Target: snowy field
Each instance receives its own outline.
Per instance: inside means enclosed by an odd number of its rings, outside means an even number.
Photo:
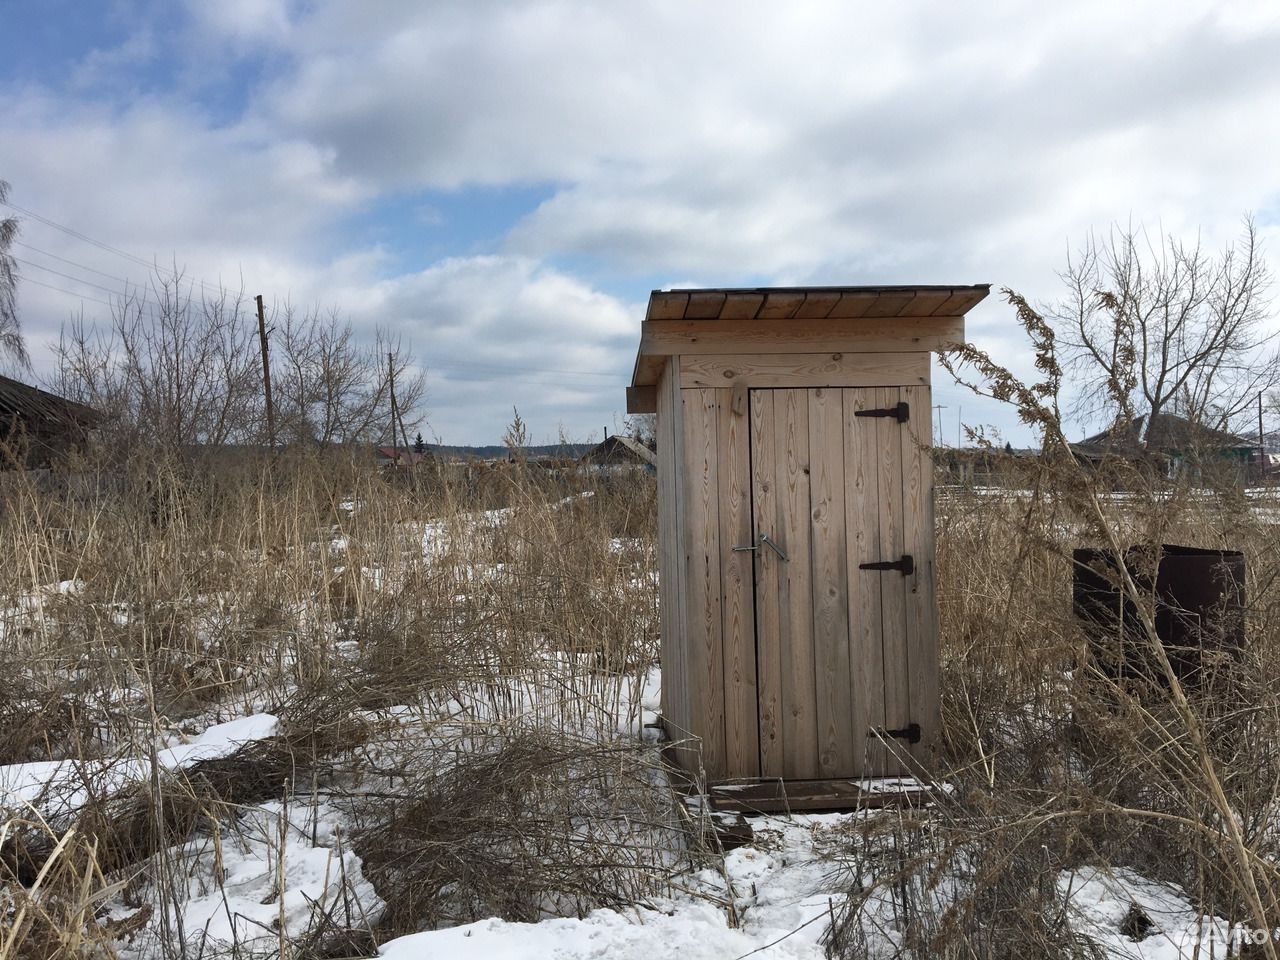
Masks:
[[[0,765],[1,844],[10,852],[20,838],[37,852],[20,887],[6,886],[0,906],[0,960],[26,955],[15,938],[32,912],[67,899],[57,874],[91,833],[90,812],[123,819],[160,797],[203,799],[209,781],[240,799],[195,809],[178,843],[168,833],[100,869],[75,874],[84,891],[74,915],[90,929],[82,954],[131,958],[299,956],[418,958],[802,958],[905,955],[913,913],[925,904],[942,916],[971,879],[953,870],[909,896],[884,863],[905,854],[886,845],[884,828],[902,814],[891,810],[752,818],[754,841],[730,852],[690,841],[702,831],[668,790],[652,734],[662,682],[652,647],[632,646],[619,655],[569,645],[556,633],[561,609],[514,645],[504,642],[514,629],[486,596],[525,562],[528,534],[587,502],[579,496],[551,503],[530,520],[517,509],[477,511],[443,522],[397,523],[397,549],[378,557],[363,544],[358,524],[338,525],[316,547],[328,578],[397,626],[397,607],[377,604],[410,578],[430,578],[450,624],[472,674],[430,674],[398,692],[387,684],[425,666],[383,634],[350,634],[305,596],[285,606],[292,639],[253,667],[275,660],[271,681],[236,682],[233,695],[176,719],[156,712],[154,694],[141,685],[112,687],[104,700],[146,717],[124,734],[118,721],[89,731],[93,748]],[[1200,914],[1185,891],[1124,868],[1082,866],[1058,872],[1052,898],[1062,927],[1109,958],[1222,957],[1226,944],[1253,938],[1249,929]],[[614,566],[594,617],[636,600],[650,618],[654,586],[652,544],[630,536],[610,536],[595,562]],[[70,579],[14,597],[2,620],[7,640],[34,635],[90,587]],[[306,684],[300,630],[327,630],[324,670],[342,681],[321,696]],[[194,602],[190,620],[201,643],[216,644],[233,598],[207,595]],[[467,819],[511,829],[489,844],[467,834]],[[502,906],[503,869],[513,889],[532,876],[542,884]],[[306,744],[337,725],[348,731],[328,753]],[[265,770],[287,772],[285,783],[235,790]],[[104,615],[126,625],[137,611],[112,600]],[[489,812],[509,776],[523,792]],[[398,884],[420,884],[430,902],[406,900]],[[342,516],[358,519],[365,500],[342,503]],[[68,669],[83,687],[94,671],[72,664]],[[415,932],[385,938],[388,919]],[[415,865],[426,856],[434,866],[426,876]],[[543,586],[563,574],[539,572]]]

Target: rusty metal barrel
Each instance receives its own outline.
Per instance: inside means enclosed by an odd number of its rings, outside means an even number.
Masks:
[[[1173,545],[1130,548],[1124,555],[1125,565],[1142,595],[1154,598],[1155,630],[1179,681],[1194,689],[1205,686],[1219,667],[1229,662],[1245,642],[1245,562],[1243,553]],[[1163,685],[1167,682],[1145,638],[1133,601],[1125,595],[1118,578],[1118,561],[1113,551],[1084,547],[1073,552],[1073,611],[1085,623],[1095,661],[1104,674],[1116,678],[1138,678]]]

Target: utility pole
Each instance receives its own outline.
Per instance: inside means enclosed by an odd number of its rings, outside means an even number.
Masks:
[[[957,423],[957,449],[962,448],[962,406],[958,406]]]
[[[274,410],[271,389],[270,368],[268,348],[268,339],[265,321],[264,301],[262,295],[256,295],[256,299],[263,371],[263,381],[269,444],[273,454],[276,448],[276,436]]]
[[[398,466],[400,457],[397,436],[397,425],[398,415],[395,391],[395,381],[394,356],[392,352],[388,352],[389,378],[390,404],[392,436],[392,446],[394,453],[393,463]]]
[[[944,445],[942,441],[942,418],[941,411],[948,408],[944,405],[934,405],[933,410],[936,411],[937,426],[936,435],[937,436],[939,445]]]

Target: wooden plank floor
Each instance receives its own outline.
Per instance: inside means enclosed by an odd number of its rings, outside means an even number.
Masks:
[[[794,811],[845,811],[893,806],[924,806],[945,789],[945,785],[933,785],[910,778],[889,778],[878,780],[828,779],[818,780],[789,780],[773,779],[716,785],[710,788],[710,797],[716,810],[724,811],[772,813]]]

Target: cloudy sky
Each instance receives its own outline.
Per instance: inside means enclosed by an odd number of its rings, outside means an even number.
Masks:
[[[389,327],[411,344],[428,376],[427,433],[452,443],[495,442],[516,404],[536,441],[617,428],[648,291],[679,286],[992,282],[1046,301],[1059,293],[1055,273],[1089,228],[1133,220],[1218,245],[1238,234],[1243,215],[1255,215],[1275,267],[1280,248],[1280,3],[1103,2],[962,4],[657,0],[185,0],[0,0],[0,172],[22,212],[20,311],[38,370],[48,368],[48,343],[73,312],[102,317],[122,285],[146,280],[147,263],[178,264],[190,277],[297,304],[339,308],[361,330]],[[994,296],[970,317],[971,338],[1017,369],[1028,362],[1009,309]],[[935,388],[949,438],[958,420],[1002,426],[1015,443],[1027,440],[1008,414],[945,382]]]

